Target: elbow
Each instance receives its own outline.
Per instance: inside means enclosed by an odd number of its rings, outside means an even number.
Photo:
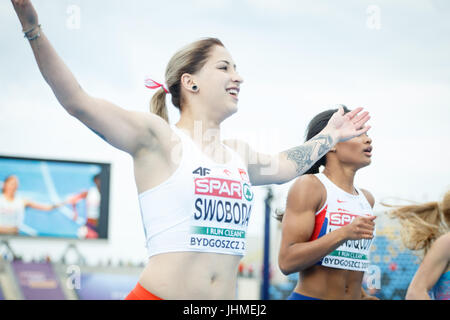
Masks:
[[[280,267],[280,269],[283,275],[286,276],[291,275],[289,274],[293,273],[292,271],[288,269],[284,269]]]
[[[73,117],[78,118],[78,113],[75,107],[74,107],[69,104],[65,103],[61,103],[61,104],[65,110],[66,110],[69,115]]]
[[[284,256],[280,254],[278,258],[278,266],[283,275],[285,275],[286,276],[290,274],[289,269],[287,265],[286,260]]]
[[[78,90],[69,94],[63,95],[56,95],[59,102],[63,107],[70,115],[79,119],[83,114],[87,105],[92,105],[91,98],[80,88]]]
[[[73,99],[68,99],[66,100],[60,100],[60,103],[63,107],[68,113],[70,115],[78,119],[80,119],[81,116],[82,118],[82,114],[83,114],[80,102],[77,101]]]
[[[289,259],[282,257],[284,258],[279,258],[279,262],[278,265],[280,270],[283,274],[283,275],[287,276],[293,273],[297,272],[301,270],[302,269],[297,267],[299,266],[294,266],[294,264],[289,261]]]
[[[290,273],[291,275],[290,269],[289,269],[284,265],[280,263],[279,264],[279,268],[283,275],[288,276]]]

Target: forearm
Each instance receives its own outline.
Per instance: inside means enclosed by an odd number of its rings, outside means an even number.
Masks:
[[[287,250],[280,255],[280,268],[283,273],[288,274],[301,271],[310,267],[327,255],[336,249],[346,241],[346,238],[342,229],[338,229],[319,238],[313,241],[293,244],[286,249]]]
[[[292,170],[291,174],[295,176],[291,177],[294,178],[303,174],[312,167],[314,163],[321,159],[338,141],[338,137],[330,131],[324,129],[324,130],[314,137],[306,142],[302,145],[284,151],[280,154],[281,160],[283,158],[291,163]]]
[[[45,80],[49,85],[60,103],[69,113],[73,113],[78,106],[77,101],[80,97],[84,93],[73,74],[59,56],[42,30],[40,30],[40,36],[33,40],[29,41],[34,55],[40,71]]]

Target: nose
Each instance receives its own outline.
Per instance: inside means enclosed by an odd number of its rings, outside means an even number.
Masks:
[[[235,82],[239,82],[237,83],[241,84],[245,81],[244,80],[236,70],[233,74],[232,81]]]

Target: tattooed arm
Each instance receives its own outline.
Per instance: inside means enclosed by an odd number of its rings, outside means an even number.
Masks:
[[[369,120],[368,111],[358,115],[362,108],[357,108],[345,115],[342,106],[332,117],[325,128],[317,135],[303,144],[289,149],[274,155],[259,153],[251,149],[249,145],[239,140],[229,140],[224,142],[231,147],[241,155],[248,166],[248,171],[252,185],[279,184],[285,183],[305,173],[316,162],[321,158],[338,142],[348,140],[356,136],[363,134],[369,130],[371,126],[363,126]]]
[[[301,175],[314,165],[313,164],[324,156],[337,142],[337,138],[332,136],[331,134],[318,134],[318,135],[309,140],[304,144],[287,150],[282,153],[282,157],[291,162],[295,170],[297,175]]]
[[[331,149],[337,142],[337,138],[330,134],[320,133],[302,145],[292,148],[274,155],[270,155],[256,152],[251,149],[249,145],[239,140],[225,141],[225,143],[240,153],[247,162],[250,181],[252,185],[281,184],[287,182],[304,173],[317,161]]]

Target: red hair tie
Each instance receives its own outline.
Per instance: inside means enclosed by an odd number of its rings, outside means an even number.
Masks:
[[[160,87],[162,87],[164,91],[165,91],[167,95],[169,92],[165,87],[164,85],[153,80],[149,78],[146,78],[145,81],[145,87],[149,88],[150,89],[156,89]]]

